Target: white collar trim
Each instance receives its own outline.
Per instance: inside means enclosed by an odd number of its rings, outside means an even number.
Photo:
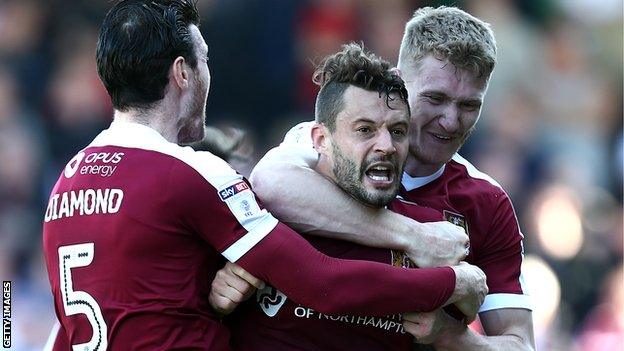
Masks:
[[[145,125],[133,122],[114,120],[111,124],[109,128],[101,132],[91,143],[88,147],[113,145],[125,147],[145,149],[147,145],[170,144],[163,136],[154,129]]]
[[[434,173],[428,176],[420,177],[413,177],[408,174],[404,171],[402,178],[402,184],[406,191],[410,191],[423,186],[430,183],[440,177],[443,173],[445,169],[446,164],[439,169]]]

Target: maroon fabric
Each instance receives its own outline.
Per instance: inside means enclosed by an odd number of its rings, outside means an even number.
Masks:
[[[452,160],[446,164],[443,174],[437,179],[423,186],[402,194],[407,200],[442,211],[447,220],[464,221],[466,230],[470,238],[470,252],[466,261],[479,267],[486,273],[489,294],[504,293],[523,294],[520,279],[523,247],[522,242],[523,237],[520,231],[518,223],[511,201],[503,189],[485,180],[470,176],[465,165]]]
[[[67,341],[73,345],[89,341],[93,335],[103,334],[110,350],[168,350],[175,349],[228,350],[229,333],[208,305],[209,288],[215,272],[224,264],[220,254],[248,233],[231,210],[213,185],[193,167],[177,158],[157,151],[115,146],[88,147],[68,164],[73,172],[61,174],[52,192],[43,227],[44,251],[57,317],[66,333]],[[239,263],[252,273],[289,293],[297,300],[324,311],[336,313],[362,313],[370,309],[380,315],[404,310],[433,309],[444,303],[452,293],[455,281],[454,272],[448,268],[408,272],[385,265],[359,261],[342,261],[322,255],[289,228],[280,224],[241,258]],[[210,155],[205,158],[211,177],[219,180],[236,179],[226,163]],[[170,151],[178,146],[168,145],[136,125],[134,130],[150,144]],[[88,257],[93,261],[82,266],[72,266],[72,260]],[[368,286],[372,284],[388,287],[386,293],[378,294]],[[79,312],[69,314],[63,302],[63,292],[69,308],[80,308]],[[444,289],[433,288],[432,280],[445,282]],[[96,316],[100,310],[103,320],[90,320],[87,316]],[[104,133],[106,138],[119,132],[115,129]],[[101,336],[95,349],[104,348]],[[93,301],[87,299],[79,293],[90,295]],[[93,154],[106,155],[97,160]]]
[[[288,292],[281,290],[286,296],[267,286],[239,308],[227,322],[231,327],[233,348],[238,351],[245,350],[365,350],[369,351],[382,350],[411,350],[413,338],[403,330],[400,314],[387,315],[380,317],[371,317],[379,308],[393,303],[398,305],[401,301],[386,296],[392,293],[405,293],[404,299],[419,298],[423,301],[448,289],[445,281],[441,281],[433,275],[429,275],[426,282],[414,280],[413,287],[393,288],[388,284],[377,280],[356,280],[352,283],[360,285],[362,289],[380,297],[378,302],[367,305],[362,315],[322,312],[306,303],[300,304]],[[372,248],[343,241],[311,236],[305,237],[316,248],[327,255],[347,259],[367,260],[405,268],[412,265],[402,251]],[[390,208],[394,211],[424,222],[442,220],[441,212],[395,199]],[[421,305],[411,309],[400,309],[395,312],[403,312],[411,310],[429,310],[429,306]],[[423,269],[408,270],[412,273],[422,273],[428,271]],[[345,294],[344,299],[349,300],[353,297]]]

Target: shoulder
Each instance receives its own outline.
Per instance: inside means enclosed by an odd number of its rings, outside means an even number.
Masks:
[[[242,176],[235,171],[227,162],[207,151],[195,151],[190,147],[186,147],[174,146],[178,149],[170,155],[178,160],[188,169],[195,171],[202,178],[213,186],[217,188],[233,181],[242,179]]]
[[[235,171],[227,162],[207,151],[196,151],[188,146],[181,146],[171,143],[162,143],[149,148],[153,151],[174,159],[174,166],[171,170],[169,184],[174,185],[178,185],[184,188],[193,188],[202,184],[208,185],[212,188],[220,189],[242,180],[242,176]]]
[[[498,197],[509,198],[503,188],[494,178],[478,169],[470,162],[458,154],[455,154],[451,160],[447,164],[448,177],[454,179],[457,188],[465,189],[467,191],[473,196],[480,197],[491,197],[500,198]]]
[[[489,223],[504,228],[511,226],[518,229],[518,222],[514,207],[509,196],[500,184],[486,173],[482,172],[460,155],[456,154],[448,164],[451,172],[455,173],[452,189],[456,196],[467,197],[469,201],[463,201],[469,209],[475,212],[477,217],[485,223]]]

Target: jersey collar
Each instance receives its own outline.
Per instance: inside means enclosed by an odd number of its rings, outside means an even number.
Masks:
[[[434,173],[428,176],[420,177],[413,177],[408,174],[405,171],[402,176],[402,184],[406,191],[410,191],[423,186],[430,183],[440,177],[443,173],[445,169],[446,164],[439,169]]]
[[[103,146],[112,145],[126,147],[142,148],[149,145],[164,143],[169,143],[162,135],[152,128],[145,125],[133,122],[114,120],[111,124],[109,128],[101,132],[92,142],[89,146]]]

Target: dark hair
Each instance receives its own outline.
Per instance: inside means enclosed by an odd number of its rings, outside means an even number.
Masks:
[[[194,0],[121,0],[107,14],[102,24],[96,51],[96,57],[98,73],[111,98],[114,107],[124,112],[130,108],[148,108],[155,102],[163,98],[168,80],[169,69],[175,59],[181,55],[194,69],[198,63],[193,42],[189,28],[190,24],[199,25],[199,14]]]
[[[313,81],[321,87],[316,99],[315,112],[316,122],[325,124],[331,132],[335,132],[336,117],[344,107],[343,94],[349,86],[356,86],[366,90],[379,92],[379,96],[385,95],[387,105],[390,109],[389,101],[396,99],[390,95],[395,93],[407,106],[409,112],[408,94],[403,81],[396,73],[390,70],[390,64],[381,58],[365,50],[362,44],[354,43],[343,45],[341,51],[325,58],[317,68],[313,76]]]

